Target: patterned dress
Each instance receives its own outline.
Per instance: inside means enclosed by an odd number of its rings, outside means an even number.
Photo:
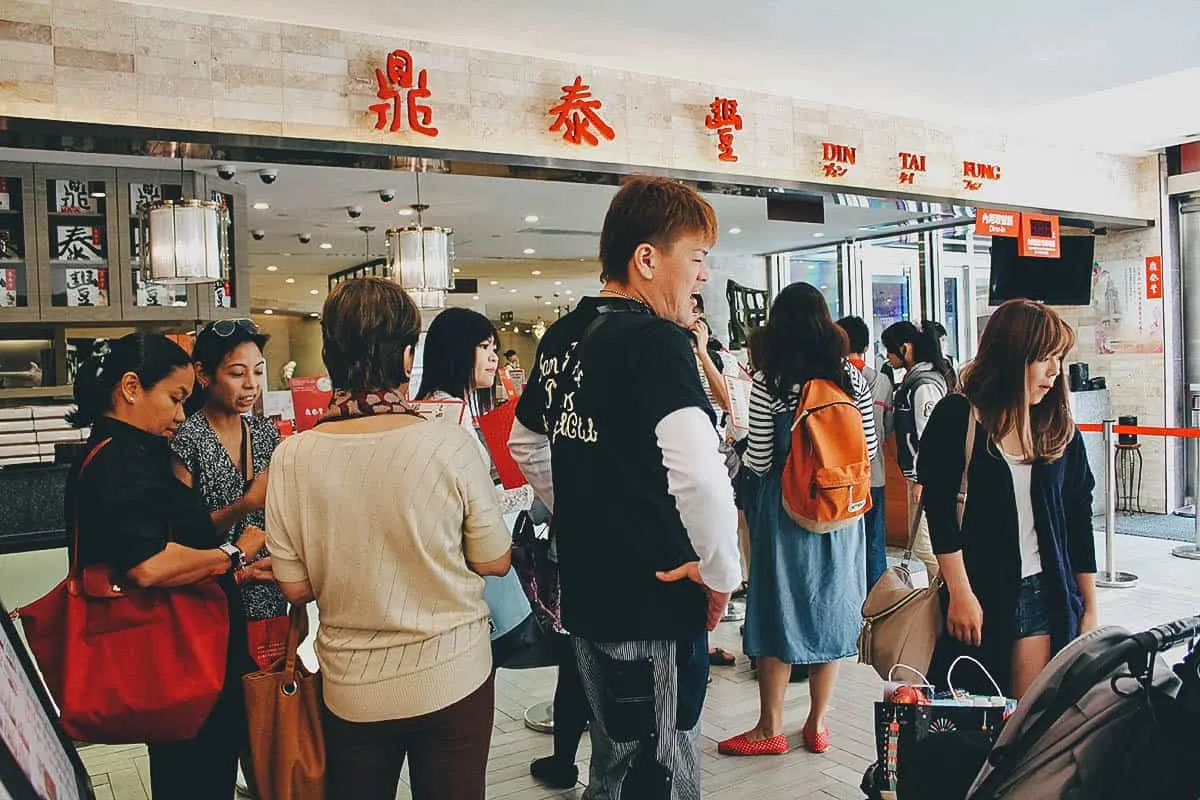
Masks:
[[[203,412],[196,412],[182,424],[171,441],[171,449],[192,475],[193,484],[201,495],[211,512],[229,506],[244,496],[247,485],[244,476],[231,458]],[[240,587],[247,618],[253,620],[287,615],[289,606],[280,589],[273,583],[248,583]],[[273,423],[262,417],[245,417],[249,424],[251,459],[255,476],[267,468],[280,437]],[[250,524],[265,529],[265,513],[260,510],[239,519],[224,536],[224,541],[234,543]]]

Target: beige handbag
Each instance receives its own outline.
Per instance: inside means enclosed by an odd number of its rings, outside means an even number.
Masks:
[[[862,608],[864,622],[858,642],[859,662],[871,664],[884,680],[888,680],[892,669],[899,663],[925,674],[928,670],[936,643],[943,630],[944,622],[939,595],[944,580],[940,575],[934,578],[928,587],[914,588],[908,567],[924,510],[923,499],[918,505],[910,526],[910,537],[900,565],[887,570],[869,592]],[[957,500],[957,521],[961,530],[967,500],[969,467],[972,459],[976,429],[975,412],[971,407],[967,427],[964,468]]]

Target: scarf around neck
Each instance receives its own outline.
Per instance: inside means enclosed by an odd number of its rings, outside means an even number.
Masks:
[[[424,419],[422,415],[406,401],[402,394],[395,390],[362,390],[354,392],[342,390],[334,393],[329,406],[316,423],[317,425],[331,421],[366,417],[385,414],[406,414]]]

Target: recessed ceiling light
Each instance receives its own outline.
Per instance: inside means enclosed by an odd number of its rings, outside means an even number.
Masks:
[[[274,313],[273,309],[272,309],[267,308],[262,312],[266,315],[273,315]]]
[[[320,290],[318,289],[311,289],[309,293],[314,296],[320,294]]]
[[[471,298],[475,301],[479,301],[480,299],[481,298],[477,295],[476,295]]]
[[[410,208],[405,208],[397,210],[398,215],[406,217],[413,215],[414,211]]]
[[[320,248],[325,250],[332,249],[333,245],[328,242],[322,242],[319,246]]]
[[[536,276],[540,276],[542,275],[542,271],[540,270],[532,270],[530,275]]]
[[[548,306],[552,306],[553,305],[552,301],[546,301],[545,300],[544,305]]]
[[[290,277],[285,279],[285,283],[289,284],[293,284],[296,282],[294,278]]]
[[[813,235],[814,238],[821,238],[825,237],[826,234],[822,232],[815,232]]]
[[[257,202],[252,205],[255,210],[270,210],[270,204],[266,202]]]
[[[537,223],[539,220],[539,216],[530,214],[524,217],[524,222],[532,224],[533,223]]]
[[[561,286],[563,283],[564,282],[560,280],[556,280],[554,283],[555,286]]]
[[[737,235],[742,232],[741,228],[737,227],[729,228],[729,233],[732,235]]]
[[[284,257],[291,257],[293,253],[289,252],[282,252],[280,255]]]
[[[459,274],[461,273],[461,269],[456,267],[452,270],[454,274]]]
[[[319,315],[320,316],[318,312],[312,312],[308,315],[312,318],[319,318]]]
[[[565,293],[569,295],[573,294],[573,290],[568,289]]]
[[[490,281],[490,286],[497,286],[499,285],[499,281],[495,280]]]
[[[534,248],[525,248],[522,252],[526,255],[532,255],[536,252]]]
[[[265,269],[269,272],[274,272],[278,270],[278,267],[275,265],[268,265]]]
[[[517,293],[518,290],[515,288],[513,288],[508,291],[511,293]]]

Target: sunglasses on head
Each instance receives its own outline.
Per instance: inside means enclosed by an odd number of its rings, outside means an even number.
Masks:
[[[211,331],[218,336],[223,338],[231,335],[239,328],[250,334],[258,334],[259,328],[252,320],[243,318],[244,319],[222,320],[209,323],[204,330]]]

